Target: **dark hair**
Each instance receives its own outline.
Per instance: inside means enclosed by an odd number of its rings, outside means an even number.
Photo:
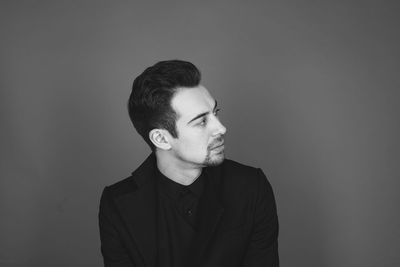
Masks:
[[[128,105],[129,116],[137,132],[141,135],[153,151],[155,147],[148,137],[150,130],[157,128],[166,129],[174,138],[178,137],[176,126],[176,114],[171,105],[171,100],[178,88],[183,87],[195,87],[199,85],[201,78],[201,74],[195,65],[189,62],[178,60],[171,60],[167,61],[161,61],[148,68],[134,80],[132,87],[132,91],[129,98]]]

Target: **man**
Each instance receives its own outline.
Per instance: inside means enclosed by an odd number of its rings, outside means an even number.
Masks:
[[[128,104],[129,114],[135,128],[151,148],[152,154],[127,178],[104,189],[100,202],[99,221],[102,253],[105,266],[278,266],[278,224],[275,201],[271,187],[261,169],[252,168],[224,158],[224,137],[226,129],[219,120],[217,102],[200,82],[200,72],[192,63],[177,60],[159,62],[146,70],[134,80]]]

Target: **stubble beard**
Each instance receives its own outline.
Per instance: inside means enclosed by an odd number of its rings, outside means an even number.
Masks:
[[[224,161],[225,157],[224,150],[220,151],[221,152],[215,153],[213,152],[213,148],[217,145],[223,142],[224,142],[224,140],[223,136],[218,138],[209,145],[208,145],[207,149],[207,153],[206,157],[204,161],[204,166],[208,167],[212,167],[220,165]]]

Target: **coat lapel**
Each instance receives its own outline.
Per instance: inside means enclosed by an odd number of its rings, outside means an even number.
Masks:
[[[143,257],[142,259],[145,266],[156,266],[157,250],[156,230],[157,228],[157,207],[154,171],[156,167],[155,157],[152,153],[137,170],[132,174],[132,178],[136,185],[136,190],[123,195],[119,197],[115,200],[116,205],[119,210],[121,216],[126,224],[126,226],[131,235],[138,250]]]

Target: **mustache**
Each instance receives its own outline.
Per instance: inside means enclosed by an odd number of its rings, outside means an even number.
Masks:
[[[219,137],[214,140],[208,145],[208,149],[210,150],[215,148],[224,144],[224,136],[221,136]]]

